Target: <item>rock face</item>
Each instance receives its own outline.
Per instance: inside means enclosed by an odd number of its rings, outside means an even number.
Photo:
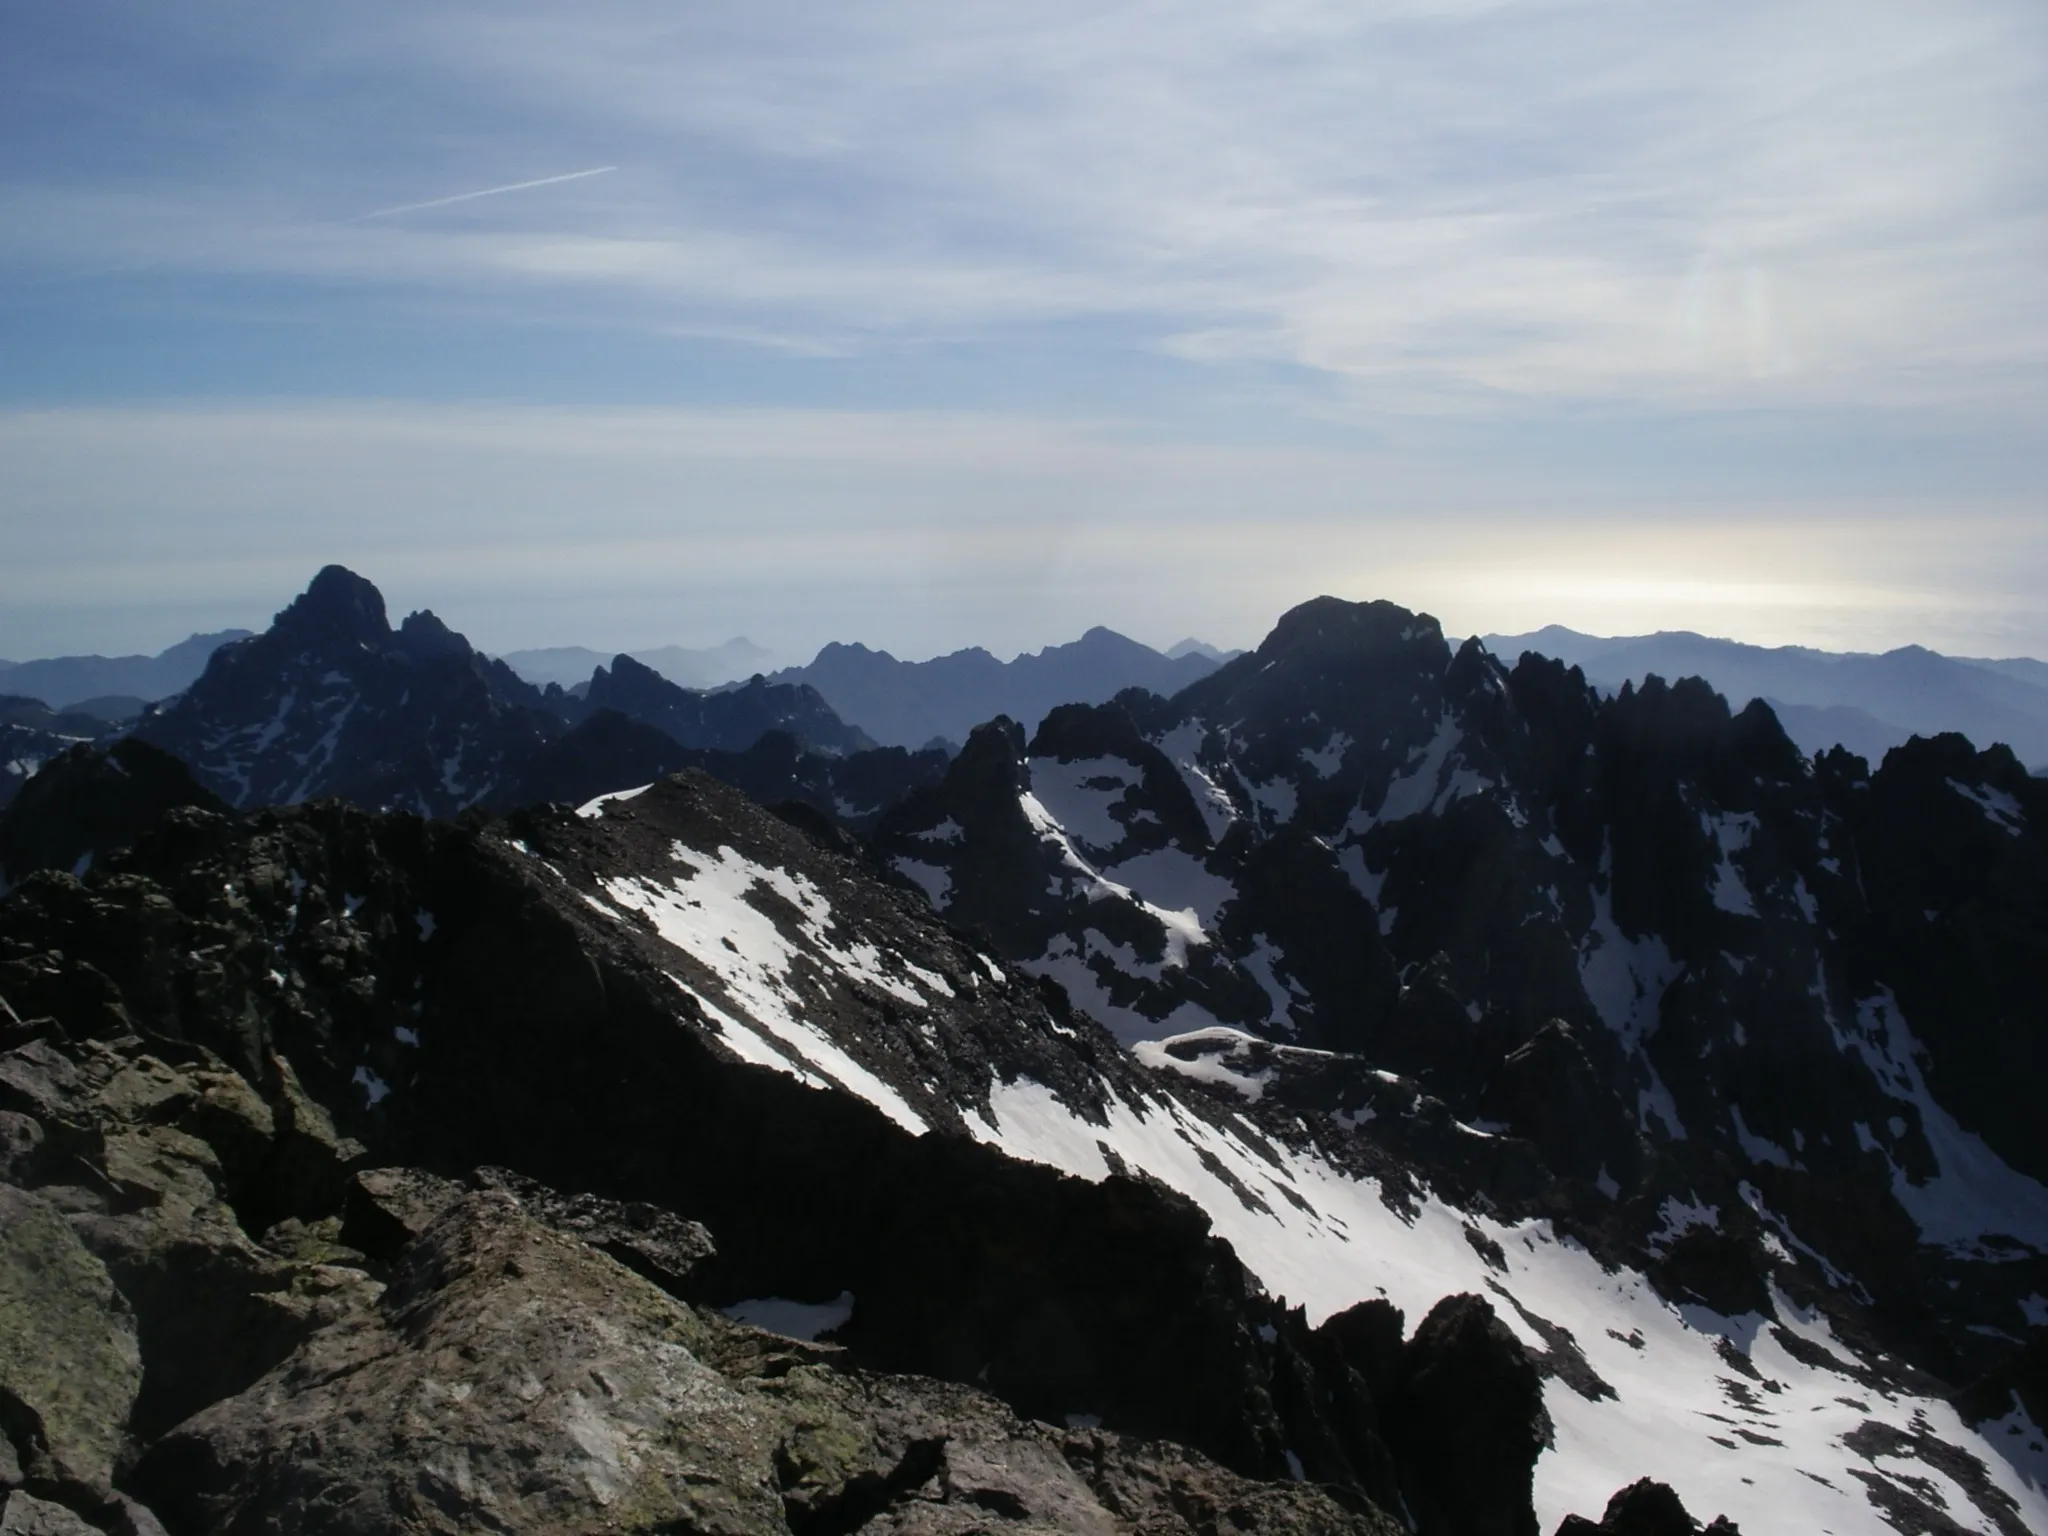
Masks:
[[[123,1448],[126,1426],[141,1385],[141,1363],[132,1316],[104,1266],[81,1242],[55,1204],[16,1188],[0,1186],[0,1410],[20,1475],[102,1494],[111,1491],[114,1465]]]
[[[430,613],[413,613],[395,631],[387,620],[382,595],[369,582],[340,566],[330,566],[259,635],[220,648],[191,688],[138,725],[137,736],[183,759],[207,788],[234,807],[286,803],[336,794],[364,804],[402,806],[423,814],[451,815],[515,777],[520,763],[561,728],[539,693],[499,662],[483,657]]]
[[[1570,1516],[1559,1526],[1557,1536],[1697,1536],[1702,1527],[1691,1517],[1677,1493],[1665,1484],[1645,1478],[1615,1493],[1598,1524],[1577,1515]],[[1740,1536],[1736,1527],[1719,1516],[1706,1528],[1707,1536]]]
[[[1078,1435],[1020,1421],[983,1393],[847,1368],[840,1351],[797,1344],[685,1306],[583,1244],[532,1221],[509,1195],[487,1192],[458,1197],[407,1247],[375,1305],[320,1332],[255,1387],[192,1418],[150,1450],[135,1478],[175,1526],[219,1530],[555,1530],[597,1519],[624,1531],[967,1531],[995,1518],[1049,1531],[1114,1531],[1136,1516],[1151,1530],[1191,1531],[1184,1509],[1205,1503],[1248,1532],[1391,1530],[1313,1490],[1248,1484],[1190,1458],[1170,1458],[1102,1432]]]
[[[1393,1421],[1395,1442],[1412,1464],[1410,1509],[1421,1508],[1423,1521],[1432,1528],[1470,1532],[1474,1536],[1530,1536],[1538,1527],[1527,1495],[1535,1462],[1549,1435],[1538,1374],[1519,1343],[1482,1297],[1449,1297],[1424,1320],[1404,1354],[1395,1398],[1402,1410]]]

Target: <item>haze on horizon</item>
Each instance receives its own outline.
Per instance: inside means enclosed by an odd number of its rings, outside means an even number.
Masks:
[[[1281,610],[1320,591],[1427,608],[1453,632],[1697,630],[1761,643],[2048,656],[2048,12],[2032,0],[1622,4],[1607,0],[1426,0],[1132,7],[778,3],[688,11],[652,3],[162,7],[91,0],[18,18],[0,66],[0,657],[156,650],[193,630],[260,625],[329,560],[376,580],[397,612],[429,606],[484,647],[709,645],[742,632],[794,660],[837,638],[919,657],[977,644],[1008,656],[1106,624],[1150,643],[1253,644]]]

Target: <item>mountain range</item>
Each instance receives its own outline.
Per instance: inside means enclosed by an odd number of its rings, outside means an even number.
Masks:
[[[769,650],[738,636],[717,647],[702,649],[668,646],[628,653],[632,659],[682,687],[701,689],[751,677],[773,656]],[[522,678],[542,688],[553,682],[567,690],[588,682],[594,671],[612,660],[613,655],[577,645],[506,652],[499,658]]]
[[[2026,658],[1991,660],[1948,657],[1914,645],[1879,654],[1835,653],[1796,647],[1767,648],[1683,632],[1603,639],[1554,625],[1526,635],[1483,637],[1488,650],[1506,659],[1530,650],[1581,667],[1592,682],[1609,689],[1650,676],[1701,677],[1732,700],[1766,699],[1789,734],[1809,755],[1839,744],[1874,761],[1912,736],[1956,731],[1983,743],[2005,742],[2031,765],[2048,766],[2048,664]]]
[[[561,791],[585,797],[636,773],[712,765],[754,750],[767,732],[780,732],[801,752],[822,760],[812,779],[830,781],[829,761],[873,745],[840,720],[812,689],[757,681],[718,693],[686,690],[624,655],[595,672],[585,696],[535,688],[423,610],[392,628],[375,585],[339,566],[329,566],[260,634],[220,647],[188,690],[145,713],[131,734],[187,763],[198,783],[236,809],[338,795],[364,805],[447,817],[476,804],[518,804]],[[883,767],[872,761],[852,771],[855,782],[873,780]],[[879,761],[911,767],[900,751]]]
[[[811,686],[841,715],[884,744],[912,747],[938,742],[961,744],[974,727],[1001,714],[1031,727],[1061,703],[1100,703],[1129,687],[1170,694],[1213,671],[1224,654],[1193,640],[1180,643],[1177,655],[1165,655],[1106,628],[1095,627],[1073,642],[1021,655],[1006,663],[977,647],[920,662],[906,662],[859,644],[827,644],[809,665],[772,673],[770,681]]]
[[[212,653],[222,645],[246,637],[250,631],[231,629],[209,634],[196,634],[154,656],[76,656],[17,662],[0,661],[0,693],[33,698],[62,711],[109,700],[123,701],[122,715],[133,715],[144,704],[168,697],[185,689],[202,673]]]
[[[1731,702],[1700,678],[1598,681],[1534,650],[1505,659],[1398,605],[1317,599],[1171,695],[1141,688],[976,725],[956,754],[872,747],[822,697],[787,682],[692,694],[619,657],[580,699],[515,678],[424,614],[391,629],[373,586],[337,568],[129,738],[73,746],[25,781],[0,830],[0,1260],[0,1493],[54,1530],[375,1530],[1417,1532],[1424,1536],[1698,1532],[2023,1532],[2048,1528],[2048,1045],[2048,790],[2007,747],[1923,734],[1879,759],[1801,751],[1769,704]]]

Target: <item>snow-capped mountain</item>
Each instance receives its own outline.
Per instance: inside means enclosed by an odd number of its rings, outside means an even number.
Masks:
[[[1856,1278],[1830,1288],[1747,1167],[1762,1212],[1704,1194],[1614,1205],[1655,1225],[1588,1221],[1576,1199],[1525,1210],[1395,1150],[1394,1121],[1420,1139],[1432,1114],[1416,1079],[1306,1047],[1211,1029],[1129,1053],[1065,996],[933,913],[924,898],[700,775],[585,805],[458,827],[320,805],[233,819],[181,810],[106,872],[31,880],[0,907],[0,1100],[38,1124],[132,1117],[8,1163],[30,1198],[80,1204],[79,1233],[116,1273],[154,1277],[132,1327],[158,1389],[124,1490],[187,1522],[371,1509],[425,1486],[451,1518],[509,1504],[512,1465],[619,1488],[617,1466],[658,1467],[633,1378],[554,1371],[461,1397],[462,1355],[433,1356],[371,1472],[300,1426],[391,1413],[368,1376],[333,1368],[391,1305],[356,1280],[396,1254],[397,1323],[433,1344],[462,1314],[418,1298],[480,1268],[434,1257],[457,1239],[433,1211],[471,1211],[456,1187],[351,1172],[384,1163],[455,1174],[484,1162],[585,1198],[579,1228],[696,1305],[836,1340],[846,1357],[785,1355],[784,1372],[871,1371],[871,1415],[918,1380],[959,1384],[933,1452],[881,1466],[855,1529],[902,1530],[921,1500],[943,1508],[995,1453],[955,1439],[978,1393],[1062,1430],[1053,1456],[1013,1443],[1007,1494],[977,1507],[1060,1531],[1116,1528],[1055,1499],[1055,1475],[1164,1438],[1252,1479],[1313,1484],[1338,1501],[1278,1530],[1547,1531],[1648,1475],[1747,1532],[1950,1529],[2015,1535],[2048,1523],[2047,1457],[2025,1396],[1995,1383],[1958,1408],[1939,1383],[1878,1343]],[[702,1386],[662,1400],[699,1460],[636,1498],[728,1499],[729,1398]],[[62,1181],[100,1146],[129,1185],[196,1159],[235,1203],[200,1221],[192,1194],[131,1210]],[[321,1299],[287,1326],[242,1331],[232,1371],[209,1366],[208,1339],[287,1283]],[[219,1076],[224,1068],[270,1099],[282,1151],[264,1155]],[[703,1222],[716,1253],[681,1277],[656,1212]],[[1529,1143],[1503,1130],[1441,1126],[1503,1167],[1535,1168]],[[511,1429],[540,1439],[541,1460],[498,1448]],[[373,1357],[385,1375],[406,1358],[405,1331]],[[1762,1273],[1750,1267],[1760,1220],[1773,1221]],[[785,1508],[806,1483],[782,1461]]]
[[[1532,655],[1508,671],[1474,642],[1453,653],[1433,620],[1391,606],[1319,600],[1289,613],[1259,649],[1168,701],[1132,694],[1100,708],[1056,711],[1031,741],[1001,721],[977,733],[939,786],[913,795],[881,821],[876,850],[954,922],[983,933],[1010,964],[1060,982],[1077,1007],[1154,1065],[1345,1118],[1508,1210],[1566,1209],[1655,1253],[1681,1252],[1687,1231],[1708,1226],[1800,1270],[1808,1286],[1868,1302],[1888,1340],[1944,1374],[1969,1377],[2048,1315],[2048,1140],[2031,1108],[2044,1080],[2042,997],[2048,993],[2048,794],[2003,747],[1980,753],[1956,736],[1911,743],[1873,771],[1847,754],[1805,760],[1761,704],[1734,715],[1704,684],[1651,682],[1604,700],[1576,673]]]
[[[2048,1141],[2037,1116],[2048,925],[2044,790],[2007,751],[1936,737],[1867,762],[1801,756],[1762,704],[1737,712],[1697,680],[1600,693],[1558,662],[1451,647],[1428,615],[1324,599],[1287,613],[1262,645],[1169,699],[1141,692],[976,730],[960,754],[803,754],[786,734],[717,760],[754,800],[699,774],[454,824],[325,804],[236,816],[183,800],[123,854],[22,882],[0,911],[0,1201],[75,1229],[122,1302],[63,1338],[131,1337],[143,1367],[93,1465],[24,1439],[13,1454],[75,1511],[142,1499],[180,1535],[239,1521],[311,1530],[344,1506],[402,1525],[425,1488],[450,1519],[500,1519],[535,1478],[584,1520],[635,1487],[651,1529],[711,1529],[752,1498],[766,1530],[1110,1529],[1479,1533],[1692,1529],[1650,1477],[1723,1532],[2048,1529]],[[653,727],[601,710],[531,755],[569,789],[682,751]],[[588,1319],[557,1369],[501,1357],[497,1307]],[[516,1212],[649,1276],[668,1301],[578,1268],[533,1232],[480,1269]],[[48,796],[99,794],[89,754],[53,766]],[[736,1341],[735,1322],[837,1345]],[[345,601],[336,625],[371,653],[377,634]]]
[[[134,734],[186,761],[203,784],[234,807],[292,803],[327,795],[439,817],[482,803],[511,804],[569,786],[583,796],[691,764],[716,768],[720,758],[747,753],[771,730],[786,733],[803,753],[840,757],[872,745],[808,688],[755,681],[735,690],[694,693],[624,656],[596,672],[586,697],[534,688],[427,612],[414,613],[393,630],[376,587],[343,567],[329,566],[262,634],[220,647],[188,691],[145,715]]]

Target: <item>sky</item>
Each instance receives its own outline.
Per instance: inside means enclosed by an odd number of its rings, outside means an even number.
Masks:
[[[1456,634],[1565,624],[1603,634],[1683,627],[1765,643],[2048,657],[2048,13],[2038,0],[1418,0],[808,4],[113,3],[74,0],[8,18],[0,83],[0,657],[157,649],[195,630],[260,625],[329,560],[376,580],[396,613],[428,605],[483,646],[710,644],[741,633],[793,660],[836,638],[921,657],[976,643],[1008,655],[1106,624],[1151,643],[1253,644],[1286,606],[1323,592],[1426,608]]]

